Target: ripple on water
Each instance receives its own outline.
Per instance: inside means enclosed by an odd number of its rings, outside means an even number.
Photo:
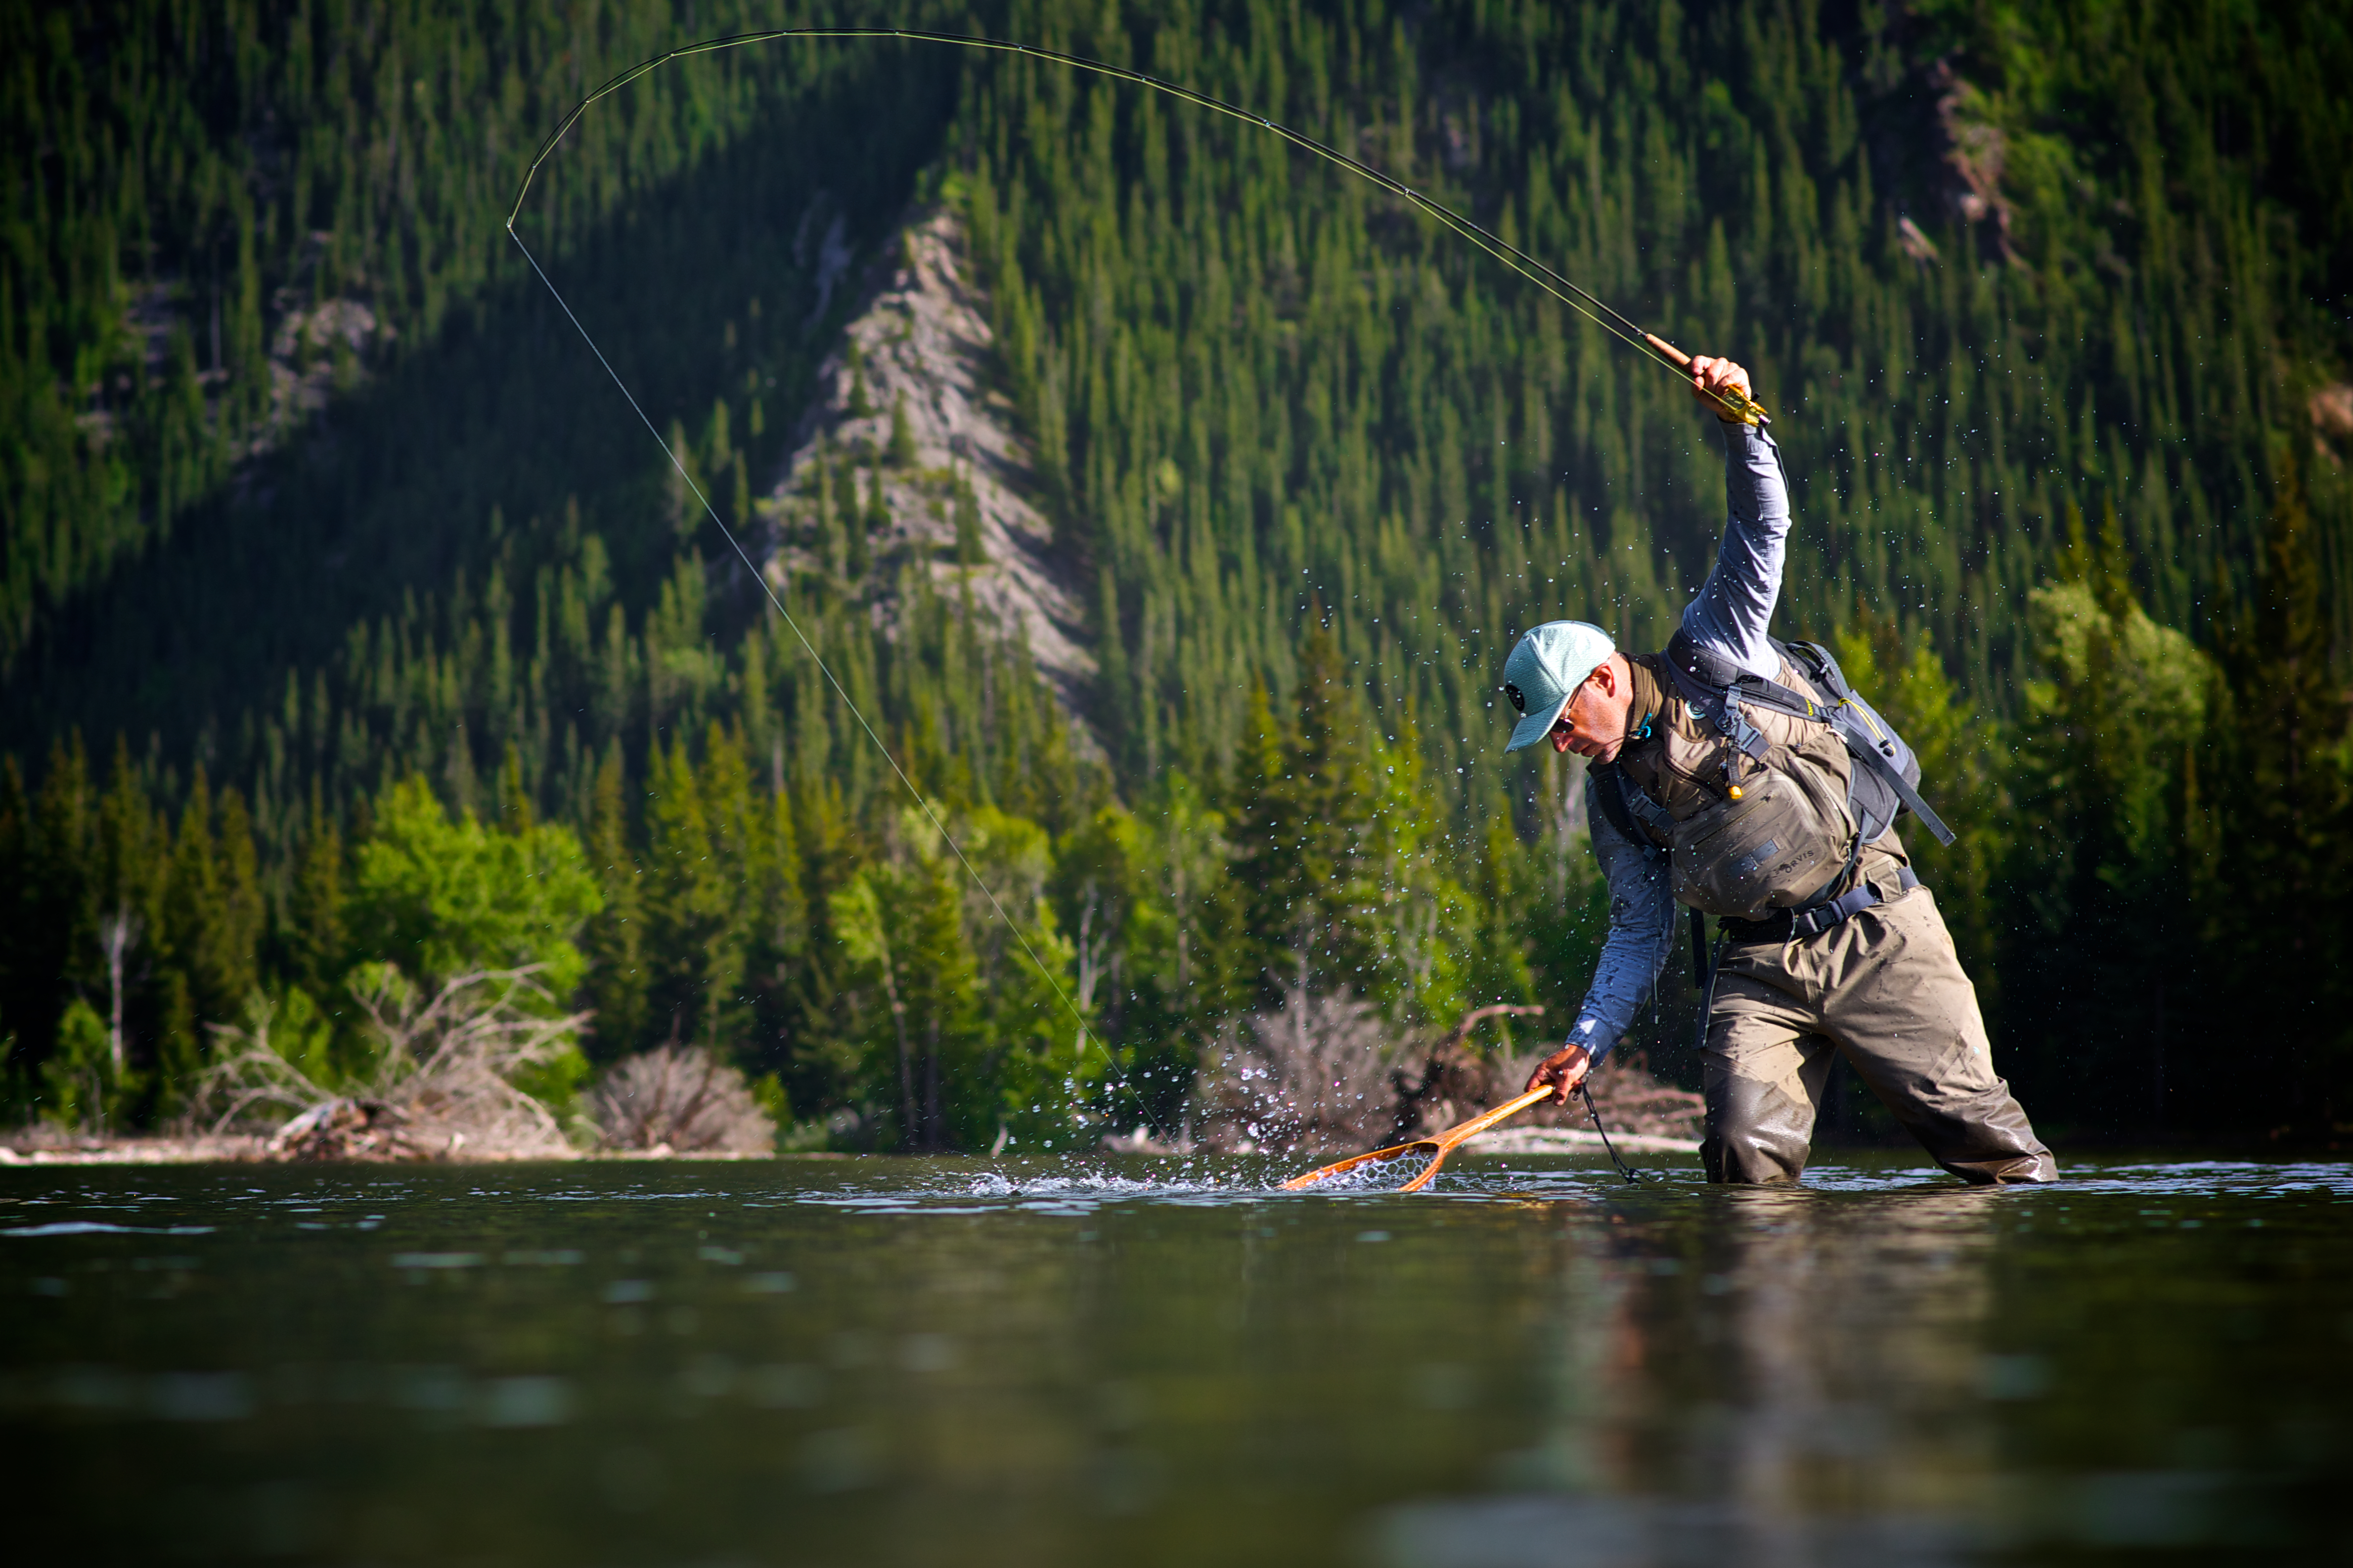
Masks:
[[[796,1193],[792,1201],[880,1213],[972,1214],[1008,1211],[1082,1215],[1113,1202],[1208,1205],[1293,1199],[1388,1197],[1423,1167],[1418,1160],[1366,1168],[1292,1194],[1280,1184],[1297,1173],[1290,1163],[1260,1158],[1171,1161],[1172,1170],[1134,1174],[1104,1170],[941,1172],[934,1168],[898,1172]],[[2061,1182],[2046,1186],[2004,1189],[2017,1201],[2064,1195],[2213,1196],[2353,1196],[2353,1163],[2193,1161],[2161,1163],[2077,1163],[2063,1166]],[[1696,1199],[1711,1190],[1699,1169],[1678,1163],[1638,1166],[1639,1182],[1630,1184],[1609,1166],[1575,1158],[1518,1157],[1507,1160],[1457,1156],[1420,1195],[1432,1200],[1601,1201],[1639,1195]],[[1819,1163],[1809,1170],[1799,1192],[1840,1197],[1957,1191],[1957,1179],[1931,1164]]]
[[[1173,1160],[1142,1175],[1072,1165],[1033,1172],[996,1168],[971,1173],[914,1165],[795,1193],[791,1201],[882,1214],[973,1214],[1012,1211],[1081,1215],[1115,1202],[1203,1206],[1281,1200],[1392,1196],[1426,1165],[1421,1160],[1405,1160],[1360,1169],[1293,1194],[1283,1190],[1281,1183],[1301,1173],[1304,1163],[1248,1156]],[[1535,1189],[1551,1197],[1589,1199],[1627,1189],[1622,1179],[1608,1167],[1590,1168],[1567,1160],[1505,1163],[1458,1156],[1420,1195],[1435,1200],[1506,1197],[1524,1202]],[[1670,1178],[1671,1185],[1696,1183],[1695,1172]]]
[[[188,1236],[211,1234],[215,1227],[207,1226],[136,1226],[90,1221],[69,1221],[0,1229],[0,1237],[37,1237],[84,1235],[142,1235]]]

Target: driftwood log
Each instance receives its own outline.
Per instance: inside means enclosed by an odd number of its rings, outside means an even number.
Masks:
[[[438,1148],[416,1135],[407,1114],[396,1106],[376,1099],[338,1098],[322,1102],[290,1120],[269,1141],[267,1151],[275,1157],[299,1161],[332,1160],[427,1160],[455,1152],[445,1136]]]

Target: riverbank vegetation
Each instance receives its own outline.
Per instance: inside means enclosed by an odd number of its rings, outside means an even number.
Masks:
[[[1064,567],[1087,588],[1099,674],[1077,734],[1022,648],[938,576],[871,560],[854,479],[839,549],[813,552],[781,591],[995,894],[980,894],[617,401],[499,228],[524,160],[586,85],[687,37],[828,16],[525,3],[392,9],[123,1],[8,19],[0,605],[0,1023],[12,1105],[74,1121],[156,1125],[264,1015],[298,1060],[355,1068],[370,978],[538,967],[553,1016],[590,1014],[575,1049],[532,1068],[550,1105],[657,1047],[716,1049],[801,1141],[890,1147],[1068,1146],[1105,1118],[1177,1126],[1201,1056],[1259,1014],[1319,996],[1362,1003],[1401,1037],[1493,1001],[1574,1007],[1600,930],[1573,775],[1546,756],[1503,760],[1493,675],[1520,626],[1574,614],[1649,647],[1705,570],[1722,519],[1715,442],[1679,387],[1373,191],[1245,126],[1043,65],[892,45],[776,45],[668,68],[581,121],[518,225],[729,523],[752,533],[816,374],[912,201],[962,213]],[[1098,55],[1255,106],[1426,188],[1688,346],[1754,366],[1794,481],[1799,523],[1780,629],[1823,637],[1915,742],[1958,843],[1912,845],[1978,977],[2004,1069],[2059,1127],[2329,1135],[2353,1114],[2347,653],[2353,427],[2353,132],[2325,85],[2353,65],[2333,9],[2181,0],[2031,15],[1975,6],[1113,5],[1022,3],[897,18]],[[1641,1041],[1671,1074],[1690,1063],[1672,1017]]]

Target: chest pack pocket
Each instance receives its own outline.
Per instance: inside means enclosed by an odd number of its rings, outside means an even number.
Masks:
[[[1704,914],[1750,921],[1812,904],[1837,892],[1863,840],[1841,799],[1841,769],[1820,765],[1820,759],[1784,754],[1753,778],[1738,798],[1715,801],[1687,817],[1675,819],[1615,764],[1596,764],[1588,771],[1594,805],[1628,840],[1666,858],[1670,889],[1675,900]],[[1829,761],[1843,762],[1833,748]]]
[[[1830,725],[1852,758],[1846,805],[1864,844],[1876,839],[1891,826],[1901,811],[1909,810],[1941,844],[1951,845],[1956,836],[1919,794],[1921,769],[1915,755],[1890,723],[1849,687],[1833,657],[1819,644],[1772,641],[1772,645],[1802,676],[1812,691],[1799,691],[1754,675],[1720,652],[1701,647],[1679,628],[1667,647],[1665,664],[1685,700],[1752,759],[1763,762],[1768,742],[1741,713],[1742,704],[1756,704]]]

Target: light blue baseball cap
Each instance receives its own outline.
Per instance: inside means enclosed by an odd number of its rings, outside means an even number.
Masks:
[[[1505,694],[1520,716],[1506,748],[1507,754],[1535,743],[1549,732],[1567,700],[1592,671],[1616,651],[1613,638],[1595,625],[1573,621],[1555,621],[1537,626],[1523,635],[1509,656],[1504,668]]]

